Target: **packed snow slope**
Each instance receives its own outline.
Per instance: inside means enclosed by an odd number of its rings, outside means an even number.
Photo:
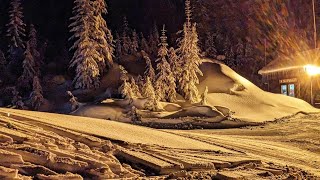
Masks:
[[[83,117],[38,112],[9,109],[0,108],[0,114],[6,116],[18,118],[18,120],[20,116],[20,121],[27,122],[31,122],[34,124],[37,122],[43,125],[51,125],[67,129],[74,131],[99,137],[106,139],[131,143],[136,143],[152,145],[155,144],[162,146],[174,148],[195,149],[203,149],[219,151],[230,152],[230,151],[222,147],[208,144],[198,141],[178,136],[171,133],[165,132],[159,130],[155,130],[150,128],[132,125],[113,121],[109,121],[98,119]]]
[[[269,93],[262,90],[252,83],[238,74],[234,71],[225,65],[205,58],[201,66],[204,76],[200,78],[200,84],[198,87],[200,92],[203,92],[207,85],[209,90],[208,103],[212,106],[223,106],[228,108],[235,113],[233,117],[250,122],[258,122],[271,121],[275,119],[295,114],[299,112],[304,112],[308,113],[320,111],[304,101],[299,99],[278,94]]]

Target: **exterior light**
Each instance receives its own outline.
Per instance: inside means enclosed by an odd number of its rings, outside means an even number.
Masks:
[[[305,70],[309,76],[314,76],[320,74],[320,67],[319,67],[312,65],[308,65],[304,66],[304,68]]]
[[[310,93],[311,105],[314,105],[313,88],[313,79],[312,77],[320,74],[320,67],[319,67],[312,65],[309,64],[309,65],[304,66],[304,68],[307,73],[310,77]]]

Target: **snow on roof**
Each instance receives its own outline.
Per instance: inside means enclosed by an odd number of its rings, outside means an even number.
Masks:
[[[304,66],[309,64],[316,65],[320,65],[320,50],[318,47],[317,49],[307,50],[309,51],[298,52],[298,53],[287,56],[282,56],[272,61],[266,66],[259,71],[259,74],[264,75],[262,74],[266,74],[278,72],[287,71],[295,69],[299,69],[304,68]]]

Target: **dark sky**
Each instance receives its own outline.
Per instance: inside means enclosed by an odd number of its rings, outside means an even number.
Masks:
[[[121,31],[121,28],[124,16],[127,16],[130,26],[140,32],[148,33],[155,21],[159,27],[165,23],[171,33],[174,33],[182,27],[184,13],[183,10],[183,0],[107,0],[108,12],[109,12],[106,18],[108,24],[113,31]],[[66,41],[70,34],[68,34],[68,24],[70,23],[69,19],[72,14],[73,0],[22,0],[25,18],[24,19],[27,24],[34,23],[42,39],[43,38],[47,38],[51,41],[62,42]],[[0,0],[0,26],[1,38],[6,33],[5,25],[8,21],[8,14],[9,0]]]

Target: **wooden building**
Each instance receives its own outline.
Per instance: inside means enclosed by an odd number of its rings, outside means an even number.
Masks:
[[[302,99],[312,104],[316,104],[320,103],[320,48],[312,50],[301,52],[285,57],[280,57],[274,60],[267,65],[259,71],[259,74],[263,76],[264,86],[264,90],[268,91],[298,98]]]

